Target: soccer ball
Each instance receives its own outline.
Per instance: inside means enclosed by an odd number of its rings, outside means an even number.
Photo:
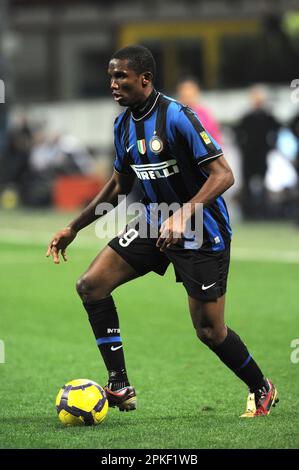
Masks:
[[[75,426],[84,425],[88,426],[100,424],[106,417],[108,410],[108,401],[104,389],[95,382],[87,379],[77,379],[66,383],[59,392],[56,398],[56,407],[59,419],[65,426]]]

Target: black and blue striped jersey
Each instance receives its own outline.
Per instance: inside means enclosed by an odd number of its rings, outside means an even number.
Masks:
[[[165,203],[170,204],[175,202],[181,204],[188,202],[200,189],[208,178],[208,174],[204,171],[204,166],[223,154],[220,146],[204,128],[197,116],[191,109],[160,93],[155,93],[150,107],[141,117],[135,117],[129,109],[119,115],[115,122],[114,129],[114,138],[116,154],[114,167],[117,172],[125,174],[135,174],[141,185],[147,210],[147,216],[150,217],[150,204],[155,203]],[[203,243],[200,249],[207,251],[223,251],[228,245],[231,238],[231,230],[228,213],[224,199],[220,195],[214,202],[203,209]],[[195,249],[197,245],[190,241],[185,241],[184,248]]]

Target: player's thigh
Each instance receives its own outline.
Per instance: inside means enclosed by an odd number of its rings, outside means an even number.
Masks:
[[[118,286],[136,278],[140,275],[115,251],[111,247],[107,245],[97,256],[83,275],[79,281],[79,285],[84,283],[88,289],[104,290],[110,292]]]
[[[225,324],[224,318],[225,308],[225,294],[216,299],[209,301],[202,301],[194,298],[188,295],[189,308],[193,325],[196,330],[204,329],[205,328],[220,329],[224,328]]]

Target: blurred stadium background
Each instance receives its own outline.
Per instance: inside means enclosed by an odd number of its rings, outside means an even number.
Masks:
[[[299,367],[290,362],[290,341],[298,336],[299,192],[298,178],[299,166],[299,9],[298,1],[286,0],[186,0],[146,1],[130,0],[0,0],[0,187],[1,319],[0,338],[5,342],[7,363],[0,366],[3,384],[1,402],[7,405],[3,413],[1,447],[191,447],[298,447],[299,439],[295,422]],[[117,48],[134,43],[140,43],[151,48],[157,62],[156,88],[170,96],[181,97],[179,84],[188,79],[195,86],[191,104],[218,132],[226,157],[235,173],[236,183],[226,194],[235,232],[228,307],[229,319],[251,343],[253,349],[284,391],[287,404],[281,404],[281,414],[273,418],[276,434],[263,423],[247,429],[242,425],[235,426],[234,415],[243,409],[246,392],[236,380],[231,386],[231,379],[196,341],[186,314],[177,310],[186,309],[183,291],[175,290],[169,273],[164,281],[169,300],[151,299],[150,291],[160,286],[160,280],[152,276],[136,281],[138,296],[131,287],[117,294],[128,350],[128,359],[142,394],[144,414],[136,418],[140,439],[131,431],[135,417],[127,417],[128,443],[122,434],[126,422],[119,415],[109,421],[104,439],[100,444],[90,429],[84,438],[76,431],[63,436],[52,410],[55,393],[64,382],[80,375],[91,375],[96,381],[98,366],[97,352],[73,288],[74,282],[100,247],[92,226],[71,247],[71,263],[56,270],[41,258],[52,233],[64,225],[97,193],[111,173],[113,166],[113,122],[120,110],[112,100],[106,71],[110,56]],[[218,406],[206,391],[198,392],[197,383],[190,389],[191,403],[184,404],[183,429],[180,410],[171,408],[167,393],[153,410],[155,384],[165,381],[165,388],[177,394],[175,377],[184,384],[190,374],[197,375],[196,366],[213,388],[220,382],[228,393],[224,400],[222,390],[213,390]],[[174,362],[167,376],[161,375],[159,359],[140,352],[140,340],[133,346],[139,328],[149,332],[148,348],[155,348],[163,339],[164,351]],[[145,315],[150,309],[169,312],[146,323]],[[179,322],[185,337],[170,324],[173,317]],[[137,302],[144,305],[143,321],[138,315]],[[179,344],[184,353],[171,352],[172,344]],[[202,360],[211,365],[210,372],[204,371]],[[204,433],[196,436],[198,419]],[[191,416],[194,402],[197,406],[194,421]],[[34,391],[26,386],[27,380],[34,384]],[[169,337],[162,333],[164,327],[169,329]],[[78,352],[78,343],[87,353]]]

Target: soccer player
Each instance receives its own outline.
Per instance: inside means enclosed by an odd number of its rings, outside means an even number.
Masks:
[[[160,230],[156,238],[140,236],[139,231],[128,226],[121,235],[114,238],[98,255],[77,283],[77,290],[83,302],[101,354],[108,372],[108,383],[105,388],[110,406],[128,411],[136,408],[136,391],[130,384],[126,369],[117,311],[111,294],[118,286],[153,271],[163,276],[169,264],[173,264],[178,282],[182,282],[186,289],[191,317],[198,338],[211,349],[227,367],[231,369],[250,389],[244,418],[267,415],[278,400],[277,391],[271,381],[265,377],[239,336],[225,324],[224,317],[225,296],[230,256],[231,229],[227,209],[221,194],[233,184],[234,180],[232,172],[224,157],[220,146],[203,127],[199,119],[191,109],[157,91],[154,87],[156,68],[154,59],[150,51],[143,46],[133,45],[119,50],[111,58],[108,68],[111,91],[115,101],[127,109],[115,120],[114,133],[116,155],[113,174],[102,190],[80,215],[65,228],[54,235],[48,247],[47,256],[52,255],[54,263],[59,263],[59,254],[66,262],[66,249],[80,231],[99,217],[95,212],[96,206],[101,203],[112,203],[115,207],[119,195],[128,195],[137,176],[144,193],[144,200],[147,224],[151,224],[151,208],[158,203],[179,203],[179,209],[173,214],[160,222]],[[203,204],[203,240],[201,246],[195,238],[184,237],[188,220],[195,215],[197,203]],[[192,212],[186,215],[185,206],[191,207]]]

